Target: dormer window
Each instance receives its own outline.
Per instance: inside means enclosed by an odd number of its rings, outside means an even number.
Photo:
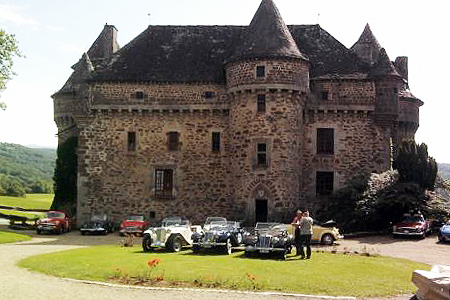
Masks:
[[[266,75],[265,66],[257,66],[256,69],[256,77],[259,78],[264,78]]]
[[[139,100],[145,99],[144,98],[144,92],[142,91],[136,91],[135,94],[135,98]]]

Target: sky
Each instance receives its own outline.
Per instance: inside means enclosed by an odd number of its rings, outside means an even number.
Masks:
[[[118,28],[118,42],[122,47],[151,25],[248,25],[260,4],[260,0],[81,0],[74,1],[62,0],[0,0],[0,28],[15,35],[24,58],[15,58],[13,68],[16,74],[0,95],[0,101],[7,104],[7,111],[0,110],[0,142],[57,148],[57,128],[53,120],[53,101],[51,96],[62,87],[72,72],[71,68],[89,48],[98,36],[106,23]],[[415,1],[407,0],[350,1],[320,0],[309,1],[301,0],[273,0],[287,25],[318,24],[349,49],[355,43],[368,23],[377,39],[392,61],[398,56],[409,56],[409,83],[412,93],[426,104],[420,108],[420,126],[416,134],[416,142],[428,144],[428,153],[441,163],[450,163],[450,134],[446,131],[449,127],[450,107],[449,95],[446,91],[450,62],[447,58],[450,50],[449,32],[450,24],[446,0]]]

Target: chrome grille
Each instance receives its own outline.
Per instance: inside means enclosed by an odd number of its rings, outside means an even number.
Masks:
[[[256,246],[258,247],[265,248],[269,248],[271,243],[270,244],[271,240],[271,237],[264,236],[260,236],[259,238]]]
[[[159,229],[157,230],[156,231],[157,238],[155,239],[158,241],[164,241],[165,237],[166,231],[165,229]]]
[[[206,232],[204,238],[204,242],[213,242],[214,240],[214,233],[210,232]]]

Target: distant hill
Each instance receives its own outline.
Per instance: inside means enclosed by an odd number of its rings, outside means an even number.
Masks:
[[[56,157],[56,149],[42,149],[30,148],[15,144],[4,143],[0,143],[0,194],[7,195],[15,195],[10,190],[17,190],[21,193],[47,193],[51,192],[53,184],[52,179],[55,167]]]
[[[438,163],[438,171],[441,176],[449,180],[450,180],[450,164],[446,164]]]

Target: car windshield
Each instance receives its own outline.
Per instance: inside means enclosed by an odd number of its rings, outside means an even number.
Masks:
[[[415,223],[420,222],[424,222],[424,220],[423,216],[417,215],[413,215],[415,216],[405,216],[403,220],[403,222],[411,222]]]
[[[162,227],[177,226],[185,226],[189,225],[189,221],[187,220],[183,220],[180,218],[167,218],[162,221]]]
[[[64,218],[65,216],[65,214],[61,212],[47,212],[46,215],[47,218]]]
[[[258,233],[266,233],[273,234],[280,233],[286,230],[286,226],[284,224],[276,223],[257,223],[255,229]]]
[[[133,221],[144,221],[144,216],[138,215],[131,215],[127,217],[126,220]]]
[[[226,218],[220,217],[208,217],[205,222],[205,225],[216,226],[227,226],[227,222]]]
[[[105,214],[94,214],[93,216],[92,214],[91,220],[94,221],[106,221],[107,217],[107,215]]]

